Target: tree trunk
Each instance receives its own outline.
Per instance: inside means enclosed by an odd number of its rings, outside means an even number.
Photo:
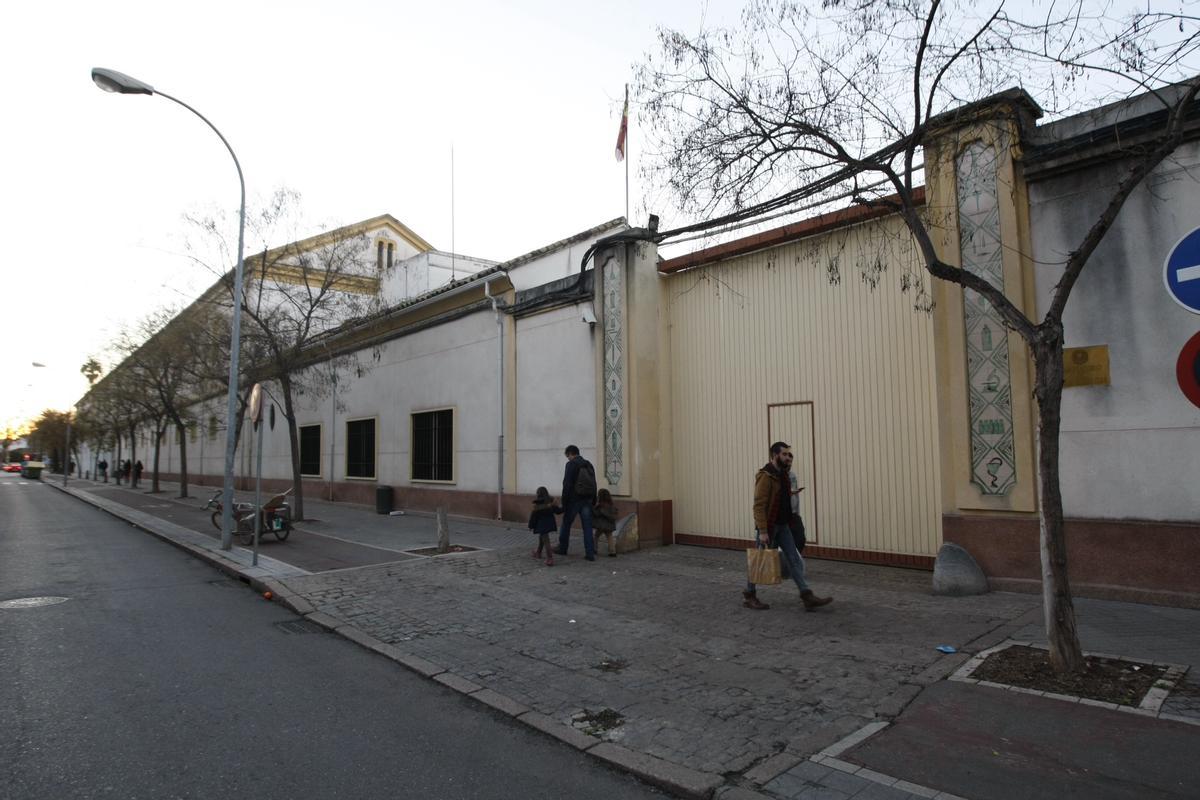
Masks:
[[[179,498],[189,498],[188,487],[189,480],[187,462],[187,431],[180,418],[177,415],[173,420],[178,434],[180,449],[180,458],[179,475],[180,489]]]
[[[110,470],[113,474],[115,485],[121,486],[121,469],[122,441],[121,437],[118,433],[115,437],[116,443],[116,453],[115,464],[111,466]]]
[[[300,461],[300,451],[297,426],[293,403],[291,382],[286,377],[280,381],[284,405],[284,415],[287,422],[289,438],[293,486],[293,496],[292,505],[295,520],[304,520],[303,490]]]
[[[130,448],[130,454],[128,460],[130,464],[129,483],[130,487],[136,487],[136,482],[134,466],[136,462],[136,423],[130,423],[128,427],[129,428]]]
[[[449,529],[447,515],[445,507],[439,506],[436,511],[437,529],[438,533],[437,552],[441,554],[450,552]]]
[[[166,426],[160,423],[156,423],[155,428],[155,441],[153,463],[152,486],[151,493],[160,493],[160,462],[161,446]]]
[[[1076,628],[1072,596],[1069,585],[1064,522],[1059,472],[1059,443],[1063,378],[1063,343],[1062,328],[1060,324],[1049,330],[1044,328],[1033,350],[1036,374],[1035,392],[1039,409],[1038,439],[1040,551],[1042,573],[1044,616],[1051,663],[1058,673],[1082,672],[1085,666]]]

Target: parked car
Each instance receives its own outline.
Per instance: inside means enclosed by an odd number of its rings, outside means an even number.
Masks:
[[[3,471],[7,473],[17,473],[21,472],[21,462],[10,462],[4,464]]]

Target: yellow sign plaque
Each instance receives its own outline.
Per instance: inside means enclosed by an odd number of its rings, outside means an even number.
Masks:
[[[1107,345],[1064,349],[1064,387],[1110,385],[1109,351]]]

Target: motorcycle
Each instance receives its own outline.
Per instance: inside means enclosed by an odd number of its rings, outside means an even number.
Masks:
[[[243,546],[249,546],[253,543],[256,514],[261,516],[261,534],[273,533],[279,541],[286,541],[292,530],[291,513],[287,498],[292,490],[288,490],[270,497],[257,512],[254,504],[247,502],[236,502],[233,509],[234,533],[240,537],[240,541]],[[223,505],[221,501],[222,489],[217,489],[204,508],[214,510],[210,518],[215,528],[221,530],[222,525]]]

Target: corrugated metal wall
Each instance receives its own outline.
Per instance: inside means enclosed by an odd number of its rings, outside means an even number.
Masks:
[[[933,324],[928,308],[930,278],[921,271],[910,238],[896,218],[886,218],[670,276],[673,442],[675,463],[674,524],[675,533],[739,539],[753,538],[752,487],[754,471],[766,462],[769,442],[781,438],[793,445],[801,479],[809,538],[822,546],[894,554],[935,555],[941,541]]]

